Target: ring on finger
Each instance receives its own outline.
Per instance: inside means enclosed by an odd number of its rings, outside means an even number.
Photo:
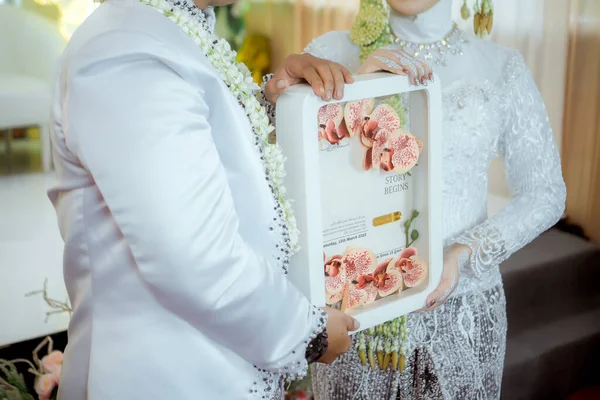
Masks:
[[[374,58],[376,59],[386,66],[387,68],[395,70],[399,70],[401,71],[403,69],[401,65],[390,59],[382,56],[375,56]]]
[[[415,57],[404,52],[403,52],[396,53],[400,59],[400,60],[405,60],[400,62],[404,62],[409,63],[415,65],[417,69],[421,76],[425,76],[425,68],[421,62],[416,58]]]
[[[405,68],[409,69],[410,72],[414,75],[416,80],[418,81],[417,76],[418,78],[418,72],[417,68],[414,63],[412,63],[409,59],[402,57],[401,56],[400,61]]]

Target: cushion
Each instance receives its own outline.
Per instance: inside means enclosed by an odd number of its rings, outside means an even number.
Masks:
[[[51,91],[49,84],[37,78],[16,74],[0,74],[0,129],[4,129],[16,127],[46,124],[50,121]]]

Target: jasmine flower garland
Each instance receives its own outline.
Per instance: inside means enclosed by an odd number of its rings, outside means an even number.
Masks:
[[[233,51],[227,41],[214,35],[204,28],[200,22],[191,18],[184,12],[174,7],[165,0],[140,0],[142,3],[157,9],[183,29],[194,42],[198,45],[221,76],[231,91],[240,101],[249,119],[259,147],[262,151],[261,159],[265,168],[267,178],[272,185],[274,197],[283,210],[287,225],[291,248],[295,253],[299,248],[298,241],[299,233],[291,205],[285,196],[286,191],[283,185],[283,179],[286,175],[284,165],[285,160],[279,145],[269,143],[269,134],[275,129],[271,125],[267,114],[254,94],[260,88],[254,83],[251,73],[245,65],[236,61],[237,54]]]
[[[284,166],[285,159],[279,145],[269,143],[269,135],[274,129],[269,120],[267,113],[255,96],[255,92],[260,89],[253,80],[251,73],[245,65],[236,61],[236,52],[232,50],[228,42],[209,31],[208,24],[205,16],[198,10],[198,15],[194,15],[177,7],[165,0],[140,0],[141,3],[153,8],[164,15],[180,27],[194,42],[206,56],[243,108],[250,122],[255,138],[254,142],[258,149],[265,169],[266,179],[269,183],[280,215],[284,222],[283,233],[286,244],[290,249],[287,259],[282,260],[282,267],[286,273],[289,257],[299,249],[299,234],[295,217],[290,202],[285,196],[286,191],[283,185],[283,179],[286,174]]]

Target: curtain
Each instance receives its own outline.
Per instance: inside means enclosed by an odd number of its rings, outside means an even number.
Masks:
[[[587,235],[600,245],[600,171],[600,89],[600,2],[596,0],[573,0],[570,16],[569,59],[566,92],[565,120],[563,142],[563,167],[567,190],[567,215],[573,222],[582,226]]]
[[[251,0],[251,7],[248,16],[248,32],[266,35],[271,39],[273,66],[274,70],[288,54],[300,52],[312,39],[332,30],[349,30],[353,20],[358,10],[359,0]]]

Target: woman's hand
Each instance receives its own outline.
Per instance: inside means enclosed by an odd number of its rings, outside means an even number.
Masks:
[[[309,54],[295,54],[287,57],[272,79],[268,82],[265,88],[265,95],[268,101],[275,105],[278,98],[289,86],[300,83],[306,82],[310,84],[315,94],[320,97],[325,101],[329,101],[333,98],[339,100],[343,98],[345,84],[354,83],[352,75],[346,68],[338,64],[323,59],[317,58]]]
[[[467,262],[471,254],[471,250],[467,246],[460,244],[455,244],[444,249],[444,265],[441,282],[437,288],[428,297],[426,301],[426,308],[419,310],[422,311],[430,311],[444,304],[457,287],[459,282],[459,273],[461,265]]]
[[[400,50],[389,50],[379,49],[370,54],[368,58],[362,64],[358,71],[359,74],[364,74],[385,71],[400,75],[408,75],[410,82],[414,85],[426,85],[428,81],[433,80],[433,73],[431,68],[426,64],[421,62],[415,58]]]

